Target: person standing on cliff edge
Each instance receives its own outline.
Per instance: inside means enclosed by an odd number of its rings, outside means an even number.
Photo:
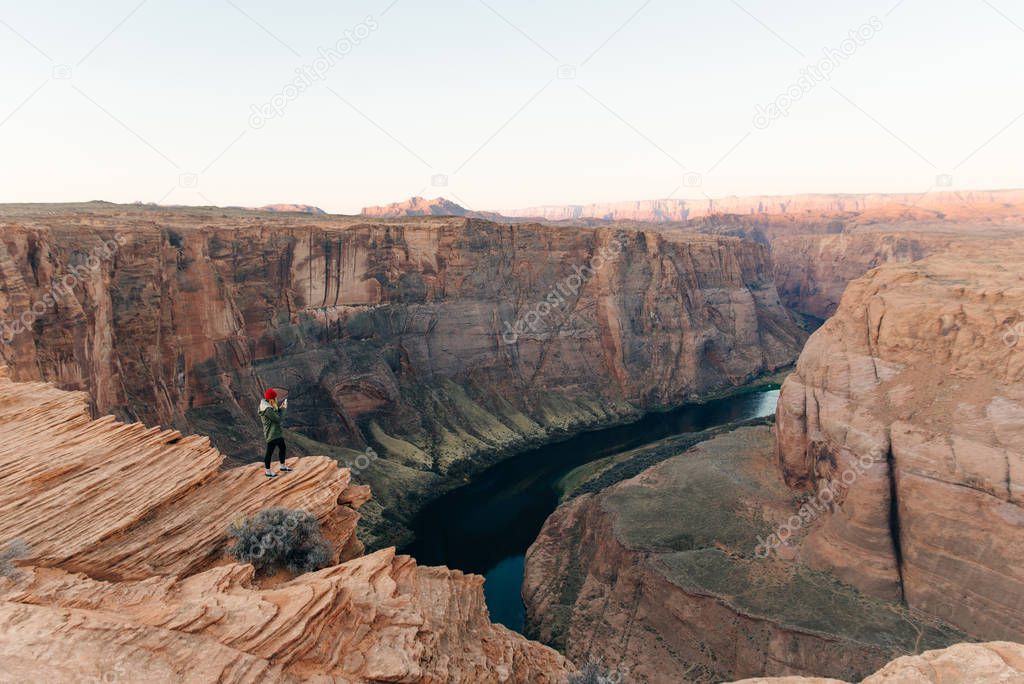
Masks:
[[[271,470],[271,460],[274,450],[278,450],[281,472],[292,472],[293,469],[285,465],[286,453],[286,447],[283,437],[282,424],[287,408],[287,398],[279,406],[277,402],[277,392],[272,388],[268,388],[260,404],[259,413],[265,438],[267,444],[264,462],[265,466],[265,477],[274,478],[279,475]]]

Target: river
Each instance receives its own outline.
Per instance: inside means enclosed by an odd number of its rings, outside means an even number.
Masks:
[[[780,392],[768,386],[762,390],[683,407],[667,412],[649,414],[633,423],[585,433],[513,456],[478,475],[471,483],[445,494],[424,508],[414,522],[415,541],[402,551],[415,557],[420,565],[441,565],[486,577],[484,592],[492,620],[522,633],[525,613],[521,597],[525,552],[538,535],[547,517],[556,509],[560,498],[559,483],[566,474],[584,464],[673,436],[702,430],[774,413]]]

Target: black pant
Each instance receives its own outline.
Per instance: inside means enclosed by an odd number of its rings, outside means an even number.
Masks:
[[[281,465],[285,464],[286,454],[286,446],[283,438],[278,438],[271,441],[267,444],[265,459],[265,467],[268,471],[271,466],[271,459],[275,448],[277,448],[279,452],[279,457]]]

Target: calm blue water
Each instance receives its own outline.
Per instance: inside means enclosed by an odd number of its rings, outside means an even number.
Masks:
[[[767,389],[759,392],[683,407],[670,412],[651,414],[631,424],[581,434],[566,441],[541,447],[515,456],[483,472],[470,483],[439,498],[424,508],[414,523],[415,541],[402,551],[415,557],[421,565],[441,565],[485,576],[485,596],[492,620],[520,632],[524,626],[525,612],[521,596],[525,552],[536,538],[545,521],[558,505],[557,483],[570,471],[586,463],[676,435],[700,431],[737,421],[774,414],[779,394],[778,390]]]

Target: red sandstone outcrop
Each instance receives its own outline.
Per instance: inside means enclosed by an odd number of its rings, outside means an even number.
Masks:
[[[426,683],[565,682],[568,672],[564,659],[556,653],[488,621],[483,599],[482,578],[440,568],[423,568],[388,549],[262,590],[254,580],[252,565],[227,564],[187,577],[162,577],[130,582],[104,582],[54,569],[28,568],[15,581],[0,579],[0,653],[6,676],[18,681],[73,682],[115,673],[128,682],[422,682]]]
[[[489,622],[480,578],[444,568],[423,568],[389,548],[361,558],[353,535],[358,508],[368,497],[367,489],[350,486],[349,473],[325,458],[303,458],[292,474],[267,482],[257,466],[220,471],[222,457],[205,438],[87,418],[84,396],[37,383],[17,384],[0,375],[0,417],[8,434],[0,453],[0,542],[19,537],[31,546],[13,577],[0,577],[0,671],[5,682],[123,681],[128,682],[456,682],[565,682],[570,668],[559,654]],[[256,580],[252,565],[234,563],[226,556],[228,523],[270,505],[300,508],[313,512],[344,563],[282,582]]]
[[[778,413],[778,458],[787,483],[819,492],[862,462],[862,471],[840,499],[838,509],[815,524],[801,545],[801,554],[815,566],[831,572],[873,595],[900,599],[914,609],[943,618],[978,638],[1024,640],[1024,512],[1020,487],[1024,460],[1024,375],[1024,243],[1008,241],[995,248],[966,249],[906,265],[883,267],[850,285],[835,316],[811,338],[794,373],[785,383]]]
[[[874,674],[862,680],[861,684],[1000,684],[1024,682],[1024,645],[1007,642],[992,642],[980,644],[958,644],[945,649],[926,652],[918,656],[905,656],[895,660]],[[839,680],[818,678],[783,677],[747,679],[733,684],[845,684]]]
[[[270,486],[256,477],[256,467],[220,471],[223,456],[204,437],[184,436],[176,431],[115,422],[112,417],[91,420],[85,393],[63,391],[44,383],[13,383],[7,376],[7,369],[0,366],[0,419],[8,435],[0,449],[0,540],[23,539],[31,549],[25,561],[37,566],[56,567],[110,580],[141,579],[157,574],[181,575],[196,572],[223,556],[229,542],[227,527],[234,520],[272,506],[304,509],[315,515],[334,544],[335,562],[359,556],[363,549],[355,537],[357,510],[368,498],[368,490],[350,484],[350,473],[325,457],[306,458],[285,487]]]
[[[377,538],[385,542],[401,533],[397,528],[427,497],[506,453],[559,435],[673,405],[749,380],[793,361],[805,337],[777,299],[767,247],[732,238],[604,228],[561,230],[452,218],[377,220],[206,209],[159,209],[94,204],[50,210],[28,207],[5,209],[0,254],[0,292],[7,322],[26,321],[26,329],[0,350],[17,379],[50,381],[89,392],[96,411],[207,435],[237,462],[254,462],[263,455],[255,409],[265,385],[290,388],[289,438],[296,453],[321,453],[351,463],[369,445],[381,456],[357,474],[389,512],[383,521],[377,503],[371,504]]]

